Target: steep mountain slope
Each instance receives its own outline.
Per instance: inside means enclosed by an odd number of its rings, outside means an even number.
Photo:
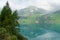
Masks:
[[[36,8],[38,7],[31,6],[29,7],[28,7],[19,11],[20,20],[21,32],[23,34],[30,37],[31,38],[32,38],[45,33],[44,29],[39,27],[37,27],[36,23],[38,23],[37,19],[45,13],[46,11],[42,9]]]
[[[59,32],[60,32],[60,10],[59,10],[55,12],[51,15],[48,15],[52,18],[50,19],[53,19],[54,24],[50,27],[51,29],[56,31]]]
[[[39,21],[40,27],[43,27],[48,29],[53,30],[57,32],[60,32],[60,10],[57,11],[52,13],[53,14],[48,14],[40,17]]]
[[[36,14],[46,13],[46,10],[39,8],[38,8],[34,6],[30,6],[28,7],[20,10],[17,12],[21,15],[27,15],[25,16]]]
[[[44,13],[46,13],[46,10],[37,8],[38,7],[30,6],[29,7],[22,9],[18,12],[21,19],[20,18],[21,22],[20,20],[21,24],[23,24],[21,23],[28,24],[31,25],[29,24],[34,24],[36,21],[38,17],[39,17]]]
[[[46,13],[46,11],[35,7],[31,7],[30,5],[30,7],[23,9],[19,11],[20,20],[21,32],[22,34],[28,36],[29,38],[33,38],[39,35],[42,35],[46,33],[45,29],[50,30],[52,30],[60,33],[60,11],[57,11],[49,14],[44,14],[44,11]],[[42,11],[41,12],[41,10],[42,10]]]

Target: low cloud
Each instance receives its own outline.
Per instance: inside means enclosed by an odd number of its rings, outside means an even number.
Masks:
[[[1,8],[5,5],[6,1],[8,1],[10,5],[11,8],[14,9],[18,9],[16,10],[24,8],[31,5],[41,8],[46,9],[44,10],[48,10],[59,9],[60,5],[60,0],[0,0],[0,8]]]

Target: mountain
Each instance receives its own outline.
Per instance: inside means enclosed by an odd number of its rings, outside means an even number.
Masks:
[[[60,33],[60,10],[57,11],[52,14],[48,16],[52,19],[53,19],[53,23],[54,22],[52,26],[50,27],[51,29],[56,31]]]
[[[45,33],[44,29],[39,27],[36,25],[38,22],[38,20],[37,19],[41,16],[43,16],[41,15],[46,13],[45,10],[37,8],[38,7],[33,6],[29,6],[29,7],[19,10],[20,21],[21,31],[22,34],[27,36],[31,38],[33,38],[37,36]]]
[[[40,35],[40,36],[46,33],[47,31],[45,30],[49,30],[54,31],[60,33],[60,11],[59,10],[54,12],[48,13],[50,14],[44,14],[47,12],[44,10],[33,6],[29,6],[29,7],[22,9],[18,11],[20,18],[20,20],[19,20],[21,28],[19,29],[21,29],[21,33],[26,36],[28,36],[28,38],[34,38]],[[48,33],[47,32],[47,34],[48,34]]]
[[[18,11],[20,18],[21,21],[19,22],[22,24],[35,24],[37,22],[37,18],[41,16],[41,15],[46,13],[46,10],[38,8],[34,6],[29,6],[29,7],[22,9]]]
[[[42,16],[37,20],[39,20],[39,24],[41,25],[38,26],[48,29],[53,30],[60,33],[60,10],[54,12],[53,13],[47,14],[43,16]]]
[[[20,10],[17,12],[21,15],[27,15],[25,16],[37,14],[46,13],[46,10],[39,8],[38,8],[34,6],[30,6],[28,7]]]

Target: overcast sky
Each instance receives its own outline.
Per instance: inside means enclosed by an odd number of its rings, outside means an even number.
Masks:
[[[46,10],[57,9],[59,9],[60,5],[60,0],[4,0],[0,0],[0,8],[4,8],[3,7],[7,1],[9,2],[11,8],[13,9],[17,9],[18,10],[29,6],[33,6],[32,5],[37,7],[42,8]]]

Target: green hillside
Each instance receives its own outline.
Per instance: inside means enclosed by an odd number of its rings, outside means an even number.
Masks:
[[[19,19],[21,20],[20,23],[23,24],[34,24],[38,17],[40,17],[40,14],[35,14],[31,16],[29,16],[25,18]]]
[[[39,19],[40,23],[40,27],[41,26],[48,29],[53,30],[57,32],[60,32],[60,11],[56,11],[56,12],[49,14],[43,16]]]
[[[33,9],[29,7],[30,8],[20,10],[20,14],[21,12],[20,16],[20,20],[19,20],[21,28],[21,33],[30,37],[34,37],[40,35],[40,34],[44,34],[46,32],[44,31],[45,29],[52,30],[58,32],[60,32],[60,12],[58,11],[48,14],[40,13],[42,12],[38,11],[38,8],[36,11],[36,8]],[[32,10],[34,11],[31,11]],[[39,30],[39,31],[38,32],[38,30]],[[38,35],[35,35],[36,34]]]
[[[45,14],[46,10],[38,8],[34,6],[29,6],[29,7],[22,9],[18,12],[20,17],[22,17],[20,19],[20,23],[23,24],[28,24],[26,25],[34,24],[35,24],[35,23],[37,20],[41,15],[42,13],[43,15],[43,11]]]
[[[43,28],[39,29],[41,28],[36,25],[40,22],[38,22],[38,18],[42,16],[43,15],[42,11],[39,10],[43,10],[35,7],[31,7],[30,5],[30,7],[23,9],[19,11],[20,16],[20,20],[19,20],[21,28],[21,33],[24,35],[28,36],[32,38],[42,34],[46,32],[42,30],[44,30]]]

